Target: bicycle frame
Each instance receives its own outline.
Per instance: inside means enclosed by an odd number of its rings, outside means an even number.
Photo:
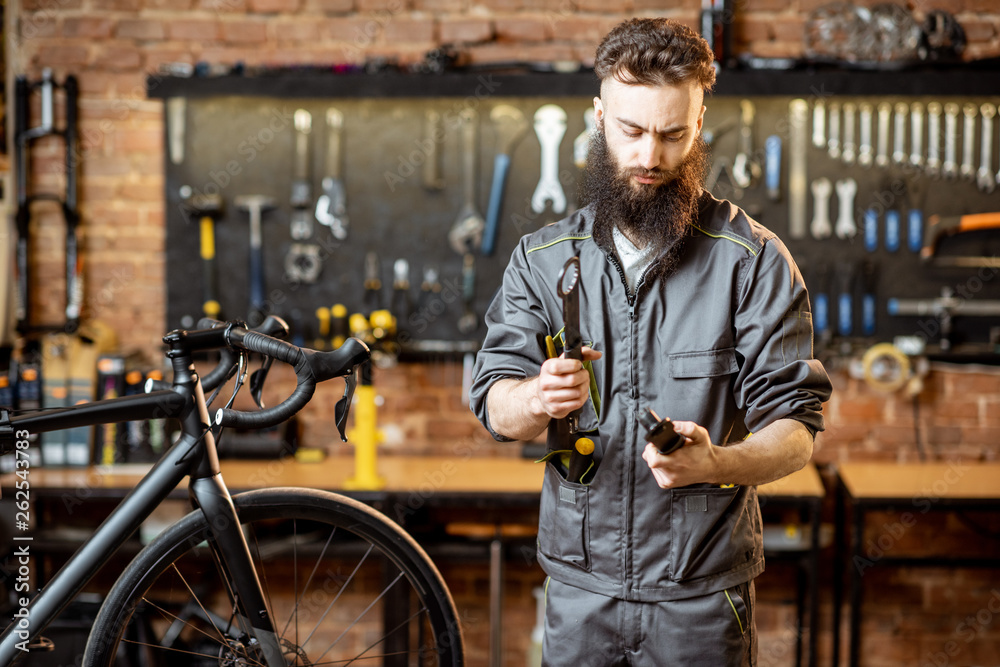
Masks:
[[[174,374],[173,388],[139,395],[102,400],[78,406],[40,411],[10,418],[2,427],[36,433],[104,423],[166,417],[180,420],[182,435],[70,559],[27,606],[26,630],[18,618],[0,634],[0,665],[10,665],[23,656],[27,648],[64,609],[185,476],[189,476],[189,495],[194,506],[206,514],[213,537],[209,541],[217,564],[226,570],[235,586],[233,603],[242,611],[241,625],[256,641],[269,667],[280,667],[285,664],[257,574],[228,489],[223,482],[203,389],[192,362],[192,350],[219,346],[217,333],[198,338],[175,332],[165,337]]]

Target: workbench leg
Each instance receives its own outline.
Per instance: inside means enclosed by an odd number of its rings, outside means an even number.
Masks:
[[[490,636],[489,640],[490,648],[490,667],[502,667],[502,619],[503,597],[503,547],[501,529],[499,524],[490,546]]]
[[[821,499],[816,499],[810,504],[811,514],[811,525],[812,529],[809,558],[808,586],[809,596],[809,640],[808,644],[809,658],[808,667],[816,667],[817,661],[817,642],[819,609],[818,582],[818,575],[820,555],[821,503]]]
[[[843,490],[843,485],[838,476],[836,483],[834,514],[834,524],[835,532],[833,562],[832,620],[832,667],[839,667],[842,608],[842,589],[844,580],[843,559],[845,544],[845,517],[844,506],[846,499]]]
[[[864,511],[856,502],[853,507],[853,533],[850,564],[848,565],[851,585],[849,652],[850,660],[849,667],[857,667],[859,663],[860,643],[860,629],[862,597],[862,587],[861,574],[858,570],[857,565],[860,561],[862,548],[864,525]]]

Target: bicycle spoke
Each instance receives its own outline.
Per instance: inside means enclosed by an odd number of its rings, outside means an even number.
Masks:
[[[376,646],[382,643],[389,637],[402,628],[406,627],[416,618],[425,612],[427,608],[421,608],[408,618],[391,630],[387,632],[377,641],[365,649],[347,663],[348,665],[360,659],[369,659],[373,657],[384,657],[388,654],[382,654],[378,656],[370,656],[366,658],[362,658],[362,656]]]
[[[211,660],[218,660],[219,656],[217,655],[201,653],[198,652],[161,646],[156,644],[151,644],[123,638],[122,643],[152,648],[164,651],[199,657],[207,658]],[[253,664],[261,665],[261,663],[256,662]]]
[[[293,619],[297,620],[299,607],[301,602],[309,588],[314,577],[336,533],[337,527],[333,526],[321,552],[317,558],[313,568],[303,587],[301,595],[297,593],[297,596],[292,610],[281,634],[284,635]],[[296,621],[296,643],[298,643],[298,624]],[[296,569],[296,577],[297,575],[297,567]]]
[[[300,646],[305,646],[319,628],[329,613],[353,580],[355,576],[374,548],[374,545],[370,544],[367,550],[351,574],[341,587],[334,599],[327,608],[317,622],[315,626]]]
[[[193,624],[184,620],[148,599],[143,597],[143,601],[161,614],[164,618],[171,619],[176,622],[180,622],[183,626],[203,635],[208,639],[217,643],[221,646],[228,646],[225,636],[220,633],[220,636],[217,638]],[[123,643],[127,643],[149,647],[167,651],[197,655],[204,655],[202,654],[157,644],[150,644],[122,638]],[[216,631],[220,632],[211,617],[211,614],[202,608],[208,620]],[[214,658],[218,658],[218,655],[209,655],[205,657]],[[262,666],[264,664],[254,661],[254,664]],[[249,655],[244,657],[251,659]]]
[[[403,572],[401,570],[394,580],[389,583],[377,597],[347,626],[333,643],[319,657],[320,660],[335,647],[340,640],[356,625],[360,622],[363,617],[378,603],[403,576]]]
[[[192,598],[197,604],[214,629],[219,634],[219,639],[224,640],[226,635],[216,626],[214,619],[202,603],[200,597],[196,594],[188,583],[183,575],[177,567],[175,562],[170,565]],[[176,620],[182,620],[178,618]]]

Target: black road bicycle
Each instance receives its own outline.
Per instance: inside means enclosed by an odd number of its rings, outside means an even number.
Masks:
[[[300,488],[268,488],[231,496],[222,480],[215,439],[223,427],[264,428],[287,420],[309,402],[319,381],[344,377],[347,390],[334,411],[342,438],[359,366],[369,360],[369,348],[355,338],[334,351],[315,352],[266,335],[287,327],[277,318],[270,318],[256,331],[240,323],[203,322],[198,330],[176,330],[163,337],[173,372],[172,383],[147,383],[145,394],[102,400],[82,405],[14,415],[0,410],[0,446],[27,462],[27,435],[73,427],[166,417],[180,421],[179,438],[88,540],[30,602],[0,636],[0,665],[12,665],[42,639],[44,630],[186,475],[193,511],[152,540],[125,569],[105,599],[91,631],[83,660],[84,667],[196,666],[233,667],[307,667],[323,665],[463,665],[463,643],[454,603],[438,570],[420,546],[393,521],[360,502],[332,493]],[[274,359],[293,365],[298,383],[291,395],[278,405],[248,413],[224,407],[210,417],[205,394],[236,376],[234,398],[245,376],[247,353],[264,354],[264,373]],[[194,352],[221,348],[223,361],[201,379],[193,366]],[[251,391],[258,396],[262,377],[251,378]],[[31,480],[25,471],[17,482]]]

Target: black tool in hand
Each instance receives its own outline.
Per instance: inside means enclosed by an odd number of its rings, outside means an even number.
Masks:
[[[648,408],[639,412],[639,421],[646,430],[645,439],[656,447],[660,454],[668,455],[684,445],[684,437],[676,432],[670,419],[666,418],[661,419],[653,410]]]
[[[579,294],[578,287],[580,268],[579,258],[575,256],[565,262],[558,278],[557,293],[563,302],[564,340],[564,358],[582,360],[582,336],[580,330]],[[566,416],[570,434],[576,433],[578,429],[579,409]]]

